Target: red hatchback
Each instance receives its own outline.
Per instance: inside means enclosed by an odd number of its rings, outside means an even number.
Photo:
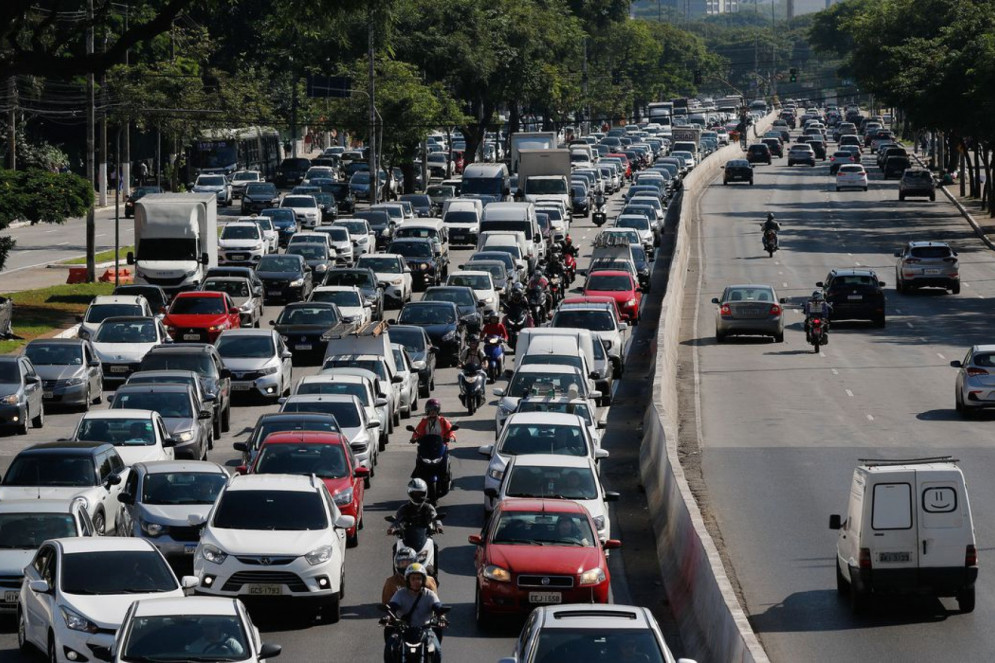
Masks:
[[[588,275],[583,291],[584,296],[611,297],[615,300],[623,319],[634,324],[638,324],[642,293],[637,282],[629,272],[617,270],[598,270]]]
[[[171,304],[163,321],[168,333],[175,341],[213,343],[224,330],[240,328],[240,313],[228,294],[222,292],[202,291],[191,291],[177,294]]]
[[[347,531],[347,544],[351,547],[358,545],[358,531],[362,526],[364,495],[364,479],[369,476],[369,471],[359,465],[345,437],[339,433],[308,431],[274,433],[265,438],[248,473],[255,474],[271,473],[276,474],[315,475],[322,480],[342,514],[353,516],[356,524]],[[240,466],[239,473],[246,473],[246,467]]]
[[[501,501],[496,507],[483,534],[468,536],[469,543],[476,545],[475,560],[477,583],[475,598],[475,611],[478,624],[485,627],[489,614],[527,613],[538,605],[569,603],[609,603],[610,576],[604,550],[621,547],[620,541],[611,539],[601,545],[594,523],[584,506],[571,500],[510,498]]]

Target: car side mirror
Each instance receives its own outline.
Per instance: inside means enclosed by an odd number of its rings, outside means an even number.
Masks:
[[[371,429],[379,428],[381,424],[379,420],[372,420],[368,422],[366,428]]]
[[[196,576],[190,575],[182,576],[180,583],[183,589],[191,589],[196,588],[200,584],[199,580]]]
[[[882,288],[886,286],[886,282],[884,281],[879,281],[878,284]]]
[[[232,445],[234,450],[244,453],[248,453],[249,451],[247,443],[243,442],[236,442]]]
[[[383,407],[387,405],[389,401],[385,398],[376,398],[375,402],[375,406],[378,407]]]
[[[495,396],[500,397],[504,397],[505,393],[505,389],[501,388],[494,388],[492,392]]]
[[[198,419],[200,420],[213,419],[213,414],[211,410],[201,410],[198,414]]]
[[[282,651],[282,647],[277,644],[267,643],[263,643],[260,648],[259,653],[259,658],[262,660],[268,660],[276,657],[280,655]]]
[[[832,530],[838,530],[842,528],[842,523],[840,514],[831,514],[829,521],[829,528]]]
[[[818,282],[816,282],[815,286],[819,288],[821,288],[825,287],[824,284],[824,282],[820,281]]]
[[[490,457],[493,451],[494,445],[481,445],[477,450],[478,454],[483,456]]]
[[[112,474],[107,477],[106,482],[107,486],[115,486],[120,484],[122,480],[120,474]]]
[[[177,439],[172,437],[165,437],[162,442],[162,446],[165,448],[171,448],[177,446]]]
[[[76,315],[75,318],[77,322],[82,323],[83,321],[83,315]]]
[[[394,384],[398,384],[402,382],[403,382],[403,377],[400,375],[393,375],[391,379],[391,383]]]
[[[271,326],[275,326],[276,322],[276,321],[271,319],[271,320],[268,321],[268,324]]]
[[[28,582],[28,587],[31,591],[37,593],[49,593],[50,589],[48,582],[44,580],[38,579],[40,580],[32,580]]]
[[[120,492],[117,497],[118,501],[123,504],[133,505],[135,500],[133,495],[125,492]]]
[[[233,307],[228,310],[229,315],[239,315],[239,313],[240,313],[238,308]]]
[[[341,515],[336,518],[334,525],[336,528],[346,530],[354,527],[356,523],[355,517],[350,515]]]
[[[720,300],[717,298],[712,298],[711,301],[711,303],[718,305],[720,304]]]
[[[468,543],[478,546],[483,544],[483,539],[481,535],[477,534],[472,534],[468,536]]]
[[[484,494],[488,497],[496,500],[499,496],[499,491],[492,487],[488,487],[484,489]]]
[[[292,352],[288,351],[284,351],[281,355],[281,359],[291,359],[294,357],[293,356]]]
[[[622,545],[620,540],[614,539],[607,539],[602,546],[604,550],[620,549]]]
[[[605,449],[597,448],[594,454],[595,460],[601,460],[609,457],[610,453]]]
[[[368,468],[360,466],[356,467],[353,474],[354,478],[365,478],[370,476],[370,472]]]

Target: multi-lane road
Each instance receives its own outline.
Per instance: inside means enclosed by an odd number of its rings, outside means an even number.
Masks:
[[[414,446],[406,444],[409,435],[401,426],[391,439],[366,498],[365,529],[361,531],[359,547],[347,551],[346,591],[340,624],[310,623],[306,614],[261,612],[257,620],[266,640],[281,644],[287,661],[381,660],[382,642],[377,606],[383,581],[391,570],[390,545],[382,517],[393,512],[405,497],[404,487],[414,463]],[[482,522],[482,479],[487,460],[476,453],[477,446],[494,441],[493,405],[487,405],[470,418],[459,407],[455,368],[440,369],[433,395],[442,401],[444,414],[461,424],[454,456],[455,489],[439,505],[447,512],[445,532],[441,536],[440,593],[444,601],[454,606],[444,644],[447,661],[495,661],[508,653],[521,622],[496,624],[494,629],[478,630],[473,619],[474,574],[473,549],[466,536],[478,532]],[[638,488],[638,434],[648,390],[643,387],[653,365],[650,340],[654,336],[658,305],[649,303],[640,326],[634,330],[628,343],[633,347],[625,379],[619,383],[614,406],[600,413],[610,422],[603,444],[613,455],[601,464],[607,488],[622,491],[623,499],[612,507],[613,536],[623,539],[623,549],[612,555],[613,595],[616,602],[632,602],[653,607],[676,653],[682,651],[659,579],[652,535],[645,526],[645,503]],[[46,426],[23,437],[7,436],[0,439],[0,470],[4,470],[16,452],[32,444],[68,436],[78,419],[79,414],[47,412]],[[236,404],[232,411],[232,430],[217,441],[209,459],[234,467],[238,460],[231,443],[244,439],[260,413],[276,411],[277,405]],[[0,620],[0,661],[30,661],[17,652],[12,620]],[[582,268],[597,230],[586,217],[575,220],[571,234],[583,249]],[[294,379],[318,372],[315,366],[294,367]],[[471,252],[462,249],[451,252],[454,264],[465,262]],[[267,305],[265,327],[282,309]],[[657,295],[661,294],[664,270],[657,270]],[[621,204],[617,197],[609,203],[616,214]],[[49,228],[32,227],[34,235]]]
[[[992,540],[995,535],[995,485],[989,480],[995,468],[990,418],[965,421],[954,411],[954,370],[948,365],[974,343],[992,343],[991,303],[995,293],[995,258],[941,193],[935,203],[919,200],[898,201],[897,181],[883,181],[869,153],[862,158],[871,174],[870,190],[836,192],[826,163],[788,168],[784,159],[755,169],[756,186],[711,185],[699,204],[686,302],[682,365],[694,379],[681,383],[699,415],[685,417],[699,437],[708,504],[720,530],[752,624],[773,662],[990,660],[995,649]],[[958,614],[954,600],[900,599],[879,601],[867,617],[855,618],[836,593],[833,570],[836,532],[828,530],[828,515],[845,511],[851,473],[859,458],[906,458],[949,454],[958,458],[968,481],[980,556],[977,610],[972,614]],[[862,323],[837,323],[820,355],[805,344],[800,310],[788,310],[784,343],[737,338],[718,346],[714,340],[714,305],[709,303],[727,283],[772,283],[780,295],[800,304],[833,267],[872,267],[887,284],[887,326],[881,330]],[[910,240],[943,240],[959,251],[963,290],[956,296],[936,291],[896,294],[893,252]],[[770,259],[762,250],[759,224],[770,210],[782,225],[781,250]]]

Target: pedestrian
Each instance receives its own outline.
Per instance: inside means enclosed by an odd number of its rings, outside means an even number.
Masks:
[[[140,186],[144,186],[147,182],[149,174],[149,170],[147,165],[144,160],[140,161],[138,170],[139,184]]]

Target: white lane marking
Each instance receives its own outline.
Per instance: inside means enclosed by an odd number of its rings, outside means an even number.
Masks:
[[[852,256],[853,254],[850,252],[847,253],[848,256]]]
[[[945,359],[945,356],[941,353],[938,352],[936,353],[939,359],[943,360]]]
[[[826,355],[823,350],[822,352],[820,349],[819,355],[820,353],[820,357],[825,358],[826,356]]]
[[[106,233],[99,233],[101,234],[96,234],[95,237],[103,237],[107,235]]]
[[[784,272],[782,271],[778,271],[778,275],[779,275],[783,276]]]
[[[874,417],[872,415],[868,414],[866,416],[869,421],[874,421]]]
[[[861,267],[861,263],[858,260],[857,262],[856,260],[855,265],[859,267],[860,265]]]
[[[837,369],[833,368],[831,370],[834,375],[839,375],[839,371]]]
[[[782,287],[786,288],[788,287],[788,283],[786,282],[782,282]]]
[[[910,322],[906,322],[906,325],[911,328],[912,327],[913,327],[912,323]]]
[[[70,243],[67,241],[65,242],[61,242],[57,244],[58,246],[67,245]]]
[[[854,396],[853,392],[849,389],[845,389],[845,393],[849,396],[847,397],[853,398]]]
[[[55,230],[46,230],[45,233],[48,234],[59,232],[59,230],[57,229]]]

